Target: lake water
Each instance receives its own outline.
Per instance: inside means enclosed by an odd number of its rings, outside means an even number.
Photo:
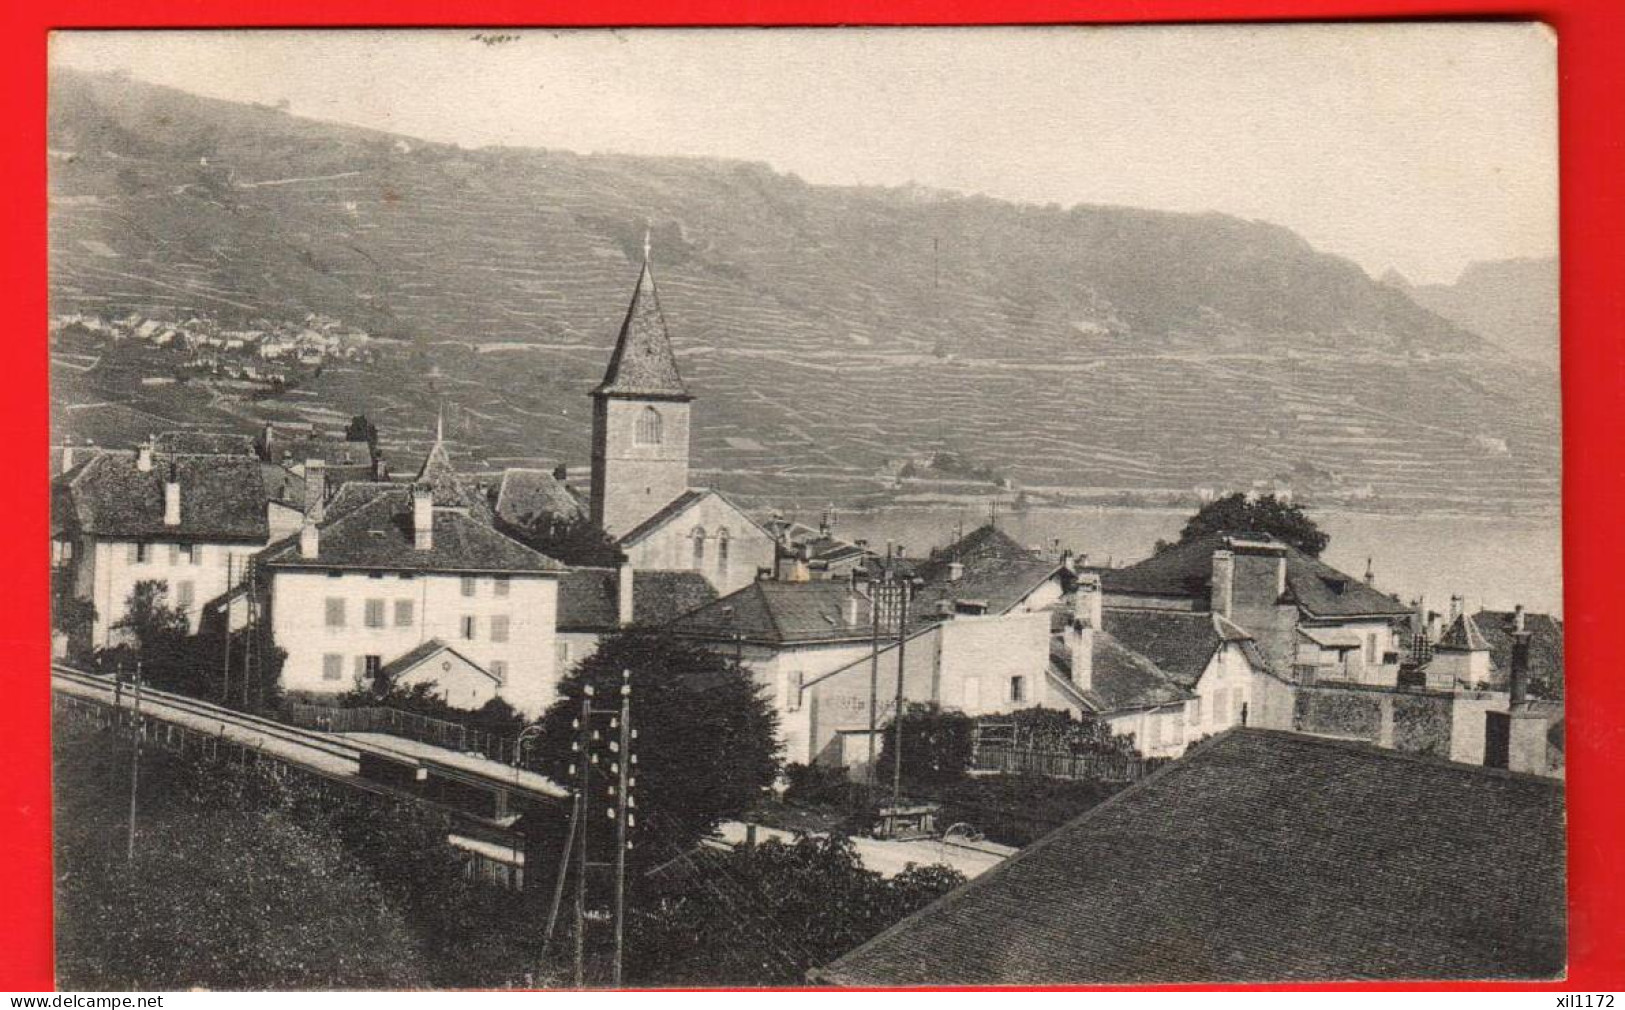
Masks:
[[[1431,610],[1446,611],[1451,594],[1464,594],[1469,608],[1509,609],[1520,602],[1532,611],[1562,614],[1561,539],[1558,518],[1427,516],[1413,517],[1345,512],[1315,512],[1312,517],[1332,538],[1323,560],[1356,577],[1363,576],[1370,557],[1378,588],[1407,600],[1425,594]],[[1090,556],[1090,564],[1129,564],[1150,554],[1157,539],[1176,540],[1189,511],[1101,507],[1081,510],[1035,510],[999,515],[999,525],[1021,543],[1050,546],[1059,537],[1063,545]],[[986,520],[984,511],[968,509],[889,508],[865,512],[839,513],[837,534],[845,539],[867,538],[872,548],[881,548],[888,539],[902,544],[911,556],[923,556],[929,548],[950,543],[961,516],[966,530]]]

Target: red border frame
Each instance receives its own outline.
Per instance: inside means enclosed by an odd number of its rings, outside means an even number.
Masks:
[[[1618,524],[1625,495],[1625,434],[1614,407],[1625,400],[1625,355],[1619,341],[1625,298],[1625,2],[1598,0],[1077,0],[607,0],[467,0],[454,8],[437,0],[128,0],[115,11],[103,0],[9,0],[0,16],[0,106],[12,131],[0,157],[14,197],[5,203],[3,263],[11,319],[21,325],[0,347],[0,369],[11,394],[0,398],[0,425],[20,462],[4,530],[8,557],[30,559],[8,572],[0,630],[9,667],[1,676],[0,733],[7,764],[0,786],[0,989],[52,990],[49,737],[47,573],[42,554],[47,535],[47,497],[38,481],[48,429],[46,356],[36,338],[46,323],[45,85],[47,31],[68,27],[593,25],[1118,23],[1133,22],[1493,17],[1542,19],[1556,30],[1559,46],[1566,616],[1568,659],[1568,796],[1570,832],[1571,976],[1552,984],[1302,985],[1259,987],[1292,990],[1594,990],[1625,987],[1625,794],[1615,770],[1625,759],[1625,639],[1608,626],[1625,560]]]

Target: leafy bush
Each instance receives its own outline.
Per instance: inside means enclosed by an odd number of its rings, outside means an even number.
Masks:
[[[1115,734],[1108,723],[1089,714],[1075,716],[1067,710],[1032,707],[1003,716],[985,718],[983,722],[1009,720],[1013,729],[1012,747],[1037,751],[1056,751],[1075,754],[1088,753],[1134,755],[1133,735]]]
[[[807,970],[832,960],[965,881],[963,875],[945,866],[910,867],[890,881],[864,868],[846,838],[801,836],[790,844],[775,840],[725,853],[700,850],[668,866],[651,881],[629,926],[627,980],[633,985],[804,985]]]
[[[848,777],[848,769],[841,766],[793,763],[784,766],[784,776],[787,782],[784,799],[787,803],[812,806],[825,805],[837,806],[849,804],[854,784]]]
[[[944,709],[935,702],[909,704],[902,718],[902,776],[912,786],[935,786],[963,779],[970,766],[973,754],[975,719],[960,712]],[[894,719],[885,727],[879,765],[884,774],[894,767],[897,751],[897,723]]]

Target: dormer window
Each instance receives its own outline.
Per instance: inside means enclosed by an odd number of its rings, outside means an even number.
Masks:
[[[659,411],[650,406],[645,408],[638,417],[635,427],[635,444],[649,446],[657,446],[663,443],[663,419]]]

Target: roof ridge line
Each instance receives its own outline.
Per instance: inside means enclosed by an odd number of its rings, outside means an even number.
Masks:
[[[1150,784],[1171,776],[1186,768],[1183,758],[1197,751],[1207,749],[1237,733],[1239,727],[1232,727],[1187,749],[1182,757],[1169,762],[1073,818],[1053,828],[1046,834],[993,867],[912,913],[830,963],[837,964],[878,944],[933,910],[960,903],[969,894],[977,892],[1006,875],[1011,867],[1030,859],[1033,854],[1050,848],[1063,831],[1096,816],[1099,812],[1121,804],[1122,799],[1142,791]],[[808,974],[822,972],[822,968],[813,968]]]

